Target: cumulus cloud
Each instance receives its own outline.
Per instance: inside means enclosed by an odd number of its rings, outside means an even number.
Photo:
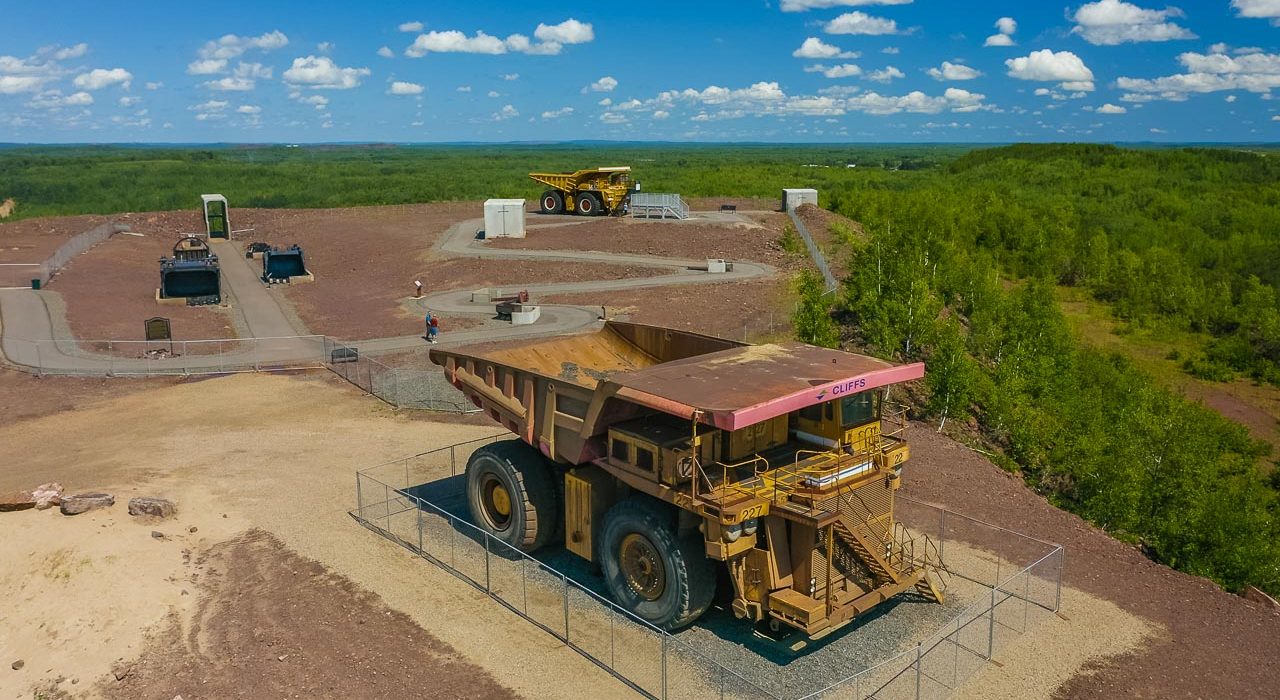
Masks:
[[[1061,82],[1063,89],[1090,91],[1094,89],[1092,72],[1077,55],[1069,51],[1055,52],[1049,49],[1031,52],[1028,56],[1005,60],[1009,76],[1023,80],[1047,82]]]
[[[567,106],[556,110],[544,111],[541,115],[541,119],[546,120],[556,119],[570,115],[575,111],[573,107]]]
[[[82,57],[88,53],[88,44],[82,42],[69,47],[49,47],[48,54],[55,60],[59,61],[73,59]]]
[[[256,37],[243,37],[233,34],[227,34],[218,39],[206,42],[197,52],[200,59],[227,59],[236,58],[250,50],[257,50],[268,51],[278,49],[288,45],[288,37],[280,31],[275,30]]]
[[[456,88],[456,92],[463,93],[468,93],[472,92],[472,87],[469,85],[463,85]]]
[[[593,25],[571,18],[555,25],[539,24],[535,30],[534,36],[541,41],[549,43],[566,44],[579,44],[594,41]]]
[[[1096,113],[1101,114],[1116,115],[1128,113],[1125,107],[1116,105],[1109,103],[1107,103],[1096,109]]]
[[[410,82],[402,81],[393,81],[388,90],[388,94],[404,96],[419,95],[426,89],[422,85]]]
[[[307,56],[294,59],[290,68],[283,73],[284,80],[292,86],[316,89],[349,89],[359,86],[362,78],[372,74],[368,68],[339,67],[330,57]]]
[[[940,67],[931,68],[927,70],[927,74],[936,80],[943,81],[962,81],[975,79],[983,74],[979,71],[963,64],[958,64],[947,61],[943,61]]]
[[[910,4],[913,0],[782,0],[780,9],[784,12],[801,12],[816,9],[828,9],[838,7],[850,7],[880,5],[901,5]]]
[[[815,66],[813,68],[818,69],[826,78],[835,79],[858,76],[862,74],[862,69],[855,64],[842,64],[829,67]]]
[[[1115,85],[1128,93],[1120,99],[1132,102],[1159,100],[1184,101],[1189,94],[1234,90],[1243,90],[1264,94],[1280,86],[1280,54],[1254,53],[1232,56],[1223,53],[1205,54],[1186,52],[1177,58],[1187,72],[1150,79],[1119,77]]]
[[[1257,18],[1270,19],[1273,26],[1280,26],[1280,0],[1232,0],[1231,7],[1237,10],[1237,17],[1246,18]]]
[[[421,21],[411,21],[409,22],[401,23],[398,27],[398,31],[408,33],[414,33],[421,32],[425,26]]]
[[[891,35],[900,33],[895,20],[872,16],[859,11],[842,14],[824,25],[824,31],[829,34],[854,35]]]
[[[606,124],[614,125],[625,124],[628,120],[625,115],[613,112],[606,112],[600,116],[600,121]]]
[[[900,54],[900,49],[896,47],[886,47],[880,51],[887,55],[896,55]]]
[[[190,75],[206,75],[217,74],[225,72],[228,64],[227,59],[199,59],[188,64],[186,72]]]
[[[849,98],[845,103],[850,111],[860,111],[875,115],[888,115],[903,112],[935,114],[949,110],[953,112],[970,112],[982,109],[985,95],[956,88],[949,88],[940,96],[930,96],[920,91],[914,91],[902,96],[883,96],[873,92]]]
[[[895,79],[905,78],[905,74],[897,68],[893,66],[887,66],[885,69],[869,72],[866,76],[867,79],[875,82],[888,83]]]
[[[453,30],[435,31],[418,36],[412,45],[406,49],[405,55],[416,58],[424,56],[429,52],[446,53],[454,52],[458,53],[499,54],[506,53],[507,49],[505,42],[501,39],[479,32],[473,37],[469,37],[460,31]]]
[[[1145,9],[1122,0],[1099,0],[1081,6],[1071,18],[1077,24],[1071,31],[1094,45],[1116,45],[1128,42],[1157,42],[1196,38],[1195,34],[1183,27],[1168,20],[1183,17],[1184,13],[1179,8],[1169,7],[1163,10]]]
[[[505,81],[514,81],[519,80],[521,74],[517,73],[511,73],[507,74],[504,74],[500,77]]]
[[[394,57],[394,52],[387,46],[382,46],[376,52],[378,56],[389,59]]]
[[[657,110],[651,115],[654,120],[664,120],[670,118],[670,112],[663,110]]]
[[[860,57],[860,52],[844,51],[838,47],[826,43],[816,37],[808,37],[801,46],[792,53],[793,57],[811,59],[823,59],[834,58],[855,59]]]
[[[273,73],[272,69],[260,63],[252,62],[240,62],[232,75],[216,80],[204,82],[203,86],[213,90],[230,91],[246,91],[254,89],[257,79],[270,79]]]
[[[63,95],[61,91],[56,89],[42,92],[33,97],[27,104],[30,107],[46,109],[60,109],[66,107],[80,107],[94,104],[94,99],[90,93],[82,91],[67,95]]]
[[[240,105],[236,111],[241,114],[252,115],[260,114],[262,110],[260,106],[252,105]]]
[[[147,90],[153,91],[161,89],[165,84],[162,82],[146,82],[145,86]]]
[[[618,81],[614,78],[610,76],[605,76],[589,84],[589,90],[596,92],[611,92],[618,86]]]
[[[1005,47],[1015,45],[1012,35],[1016,32],[1017,26],[1017,21],[1010,17],[1001,17],[996,21],[995,26],[997,33],[986,38],[983,46],[992,47]]]
[[[496,121],[501,121],[511,119],[519,116],[519,112],[512,104],[506,104],[499,111],[494,113],[491,117]]]
[[[74,87],[90,90],[97,90],[118,84],[127,89],[131,84],[133,76],[130,72],[122,68],[112,69],[95,69],[77,76],[73,81]]]

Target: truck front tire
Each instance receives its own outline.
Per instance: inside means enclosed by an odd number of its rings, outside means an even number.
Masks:
[[[603,206],[601,202],[594,193],[584,192],[578,195],[575,200],[576,214],[584,216],[597,216],[603,213]]]
[[[691,624],[707,610],[714,597],[716,581],[714,564],[706,558],[702,539],[696,535],[681,537],[678,532],[676,514],[671,506],[645,498],[632,498],[616,504],[606,513],[597,555],[609,592],[620,605],[651,624],[671,631]]]
[[[477,449],[468,460],[465,476],[468,502],[473,522],[494,537],[524,552],[533,552],[554,540],[560,515],[553,470],[549,462],[533,448],[519,440],[507,440],[490,444]]]

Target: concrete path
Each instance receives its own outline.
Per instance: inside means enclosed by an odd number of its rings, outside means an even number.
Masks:
[[[112,348],[89,345],[55,333],[52,314],[44,296],[55,292],[24,290],[0,290],[0,349],[12,364],[55,373],[100,375],[216,371],[248,367],[317,364],[325,360],[326,342],[291,322],[277,291],[262,283],[255,269],[236,243],[217,241],[212,246],[222,266],[225,292],[247,328],[250,338],[175,344],[178,357],[140,358],[141,350],[123,342]],[[484,219],[472,219],[453,225],[437,242],[434,248],[448,256],[636,265],[669,270],[668,274],[653,277],[520,286],[535,299],[556,294],[601,292],[662,286],[730,282],[776,275],[773,266],[736,260],[732,272],[710,273],[692,268],[707,261],[585,251],[520,250],[491,248],[475,240]],[[528,326],[501,326],[444,333],[440,344],[449,345],[566,333],[584,329],[599,323],[600,306],[541,305],[541,319]],[[437,293],[413,301],[421,308],[447,314],[494,315],[492,302],[472,302],[470,289]],[[359,347],[362,354],[372,355],[424,345],[422,337],[413,335],[343,343]],[[570,219],[536,226],[573,225],[584,221]]]

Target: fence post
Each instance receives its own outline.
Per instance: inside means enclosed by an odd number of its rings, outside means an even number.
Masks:
[[[917,700],[920,698],[921,680],[922,671],[921,667],[922,661],[922,649],[921,642],[917,642],[917,656],[915,665],[916,667],[915,696]]]
[[[424,546],[423,523],[423,510],[421,500],[420,498],[415,497],[417,509],[416,517],[418,540],[419,555],[425,554]]]
[[[484,537],[485,553],[485,590],[487,593],[491,593],[491,575],[490,570],[491,566],[490,559],[491,554],[489,541],[490,537],[489,533],[485,531],[481,531]]]
[[[667,657],[668,635],[664,632],[660,631],[661,647],[661,697],[663,700],[667,697],[668,685],[668,672]]]
[[[994,637],[994,617],[996,602],[996,588],[993,586],[991,590],[991,602],[989,610],[989,627],[988,650],[987,660],[991,660],[993,655]]]
[[[388,532],[391,532],[390,525],[390,507],[389,486],[384,483],[384,507],[386,522],[386,528]]]
[[[1057,555],[1058,563],[1058,567],[1056,589],[1057,587],[1054,611],[1055,613],[1060,610],[1062,590],[1062,581],[1065,564],[1065,549],[1059,544]]]
[[[528,557],[521,553],[522,587],[522,608],[526,616],[528,615],[527,594],[527,563]]]
[[[357,488],[357,508],[358,514],[361,520],[365,520],[363,511],[362,484],[361,475],[358,471],[356,474]]]
[[[448,521],[451,535],[450,538],[450,567],[456,572],[456,541],[457,531],[455,522],[453,516],[449,516]]]
[[[450,456],[451,476],[456,476],[456,458],[455,445],[450,445]]]
[[[567,576],[561,573],[563,592],[563,610],[565,630],[565,642],[569,644],[569,609]]]
[[[940,559],[944,558],[945,553],[946,521],[947,510],[943,508],[941,516],[941,522],[939,538],[939,557]]]

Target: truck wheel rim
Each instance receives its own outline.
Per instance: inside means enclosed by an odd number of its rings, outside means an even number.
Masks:
[[[497,479],[491,476],[484,482],[482,489],[482,499],[486,518],[497,530],[505,530],[510,523],[511,515],[511,500],[510,495],[505,486]]]
[[[544,198],[543,207],[547,210],[555,210],[556,201],[554,197],[550,196]]]
[[[647,601],[654,601],[660,598],[665,590],[665,570],[660,556],[656,548],[648,538],[638,533],[632,533],[625,536],[619,546],[619,561],[622,572],[628,586],[635,594]]]
[[[588,199],[583,199],[579,204],[579,209],[584,213],[590,213],[593,209],[593,202]]]

